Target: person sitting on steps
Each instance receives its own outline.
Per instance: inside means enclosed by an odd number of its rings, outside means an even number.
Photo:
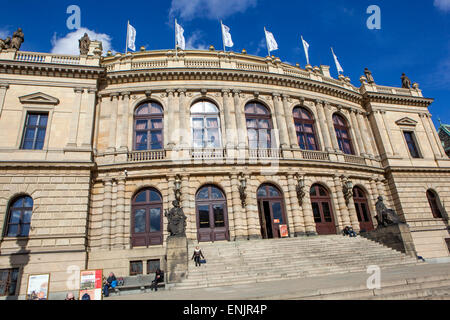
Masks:
[[[199,266],[201,266],[200,258],[205,259],[201,250],[199,246],[197,246],[196,248],[195,246],[193,257],[192,255],[192,260],[196,261],[195,262],[196,267]]]
[[[155,273],[155,278],[152,282],[151,289],[150,287],[151,291],[155,290],[155,292],[158,291],[158,284],[164,281],[164,273],[158,268]]]
[[[352,227],[348,226],[346,226],[343,231],[344,236],[357,237],[357,235],[355,231],[354,231]]]

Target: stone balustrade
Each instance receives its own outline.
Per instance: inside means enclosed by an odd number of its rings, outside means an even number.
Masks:
[[[61,55],[55,54],[41,53],[18,51],[9,49],[0,51],[0,60],[7,60],[14,61],[31,63],[48,64],[71,65],[88,66],[100,66],[100,62],[101,58],[97,56],[90,56],[68,55]]]

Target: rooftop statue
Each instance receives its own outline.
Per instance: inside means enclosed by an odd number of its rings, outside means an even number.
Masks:
[[[88,55],[91,42],[91,41],[87,33],[85,33],[83,37],[80,39],[79,40],[79,44],[80,54],[83,55]]]
[[[170,210],[165,212],[165,215],[168,219],[168,230],[171,237],[186,237],[186,217],[180,205],[179,201],[176,200],[172,202],[174,207]]]
[[[14,32],[13,37],[11,41],[11,48],[19,51],[22,44],[24,41],[24,34],[21,28],[18,28],[16,32]]]
[[[366,67],[364,72],[368,83],[370,84],[374,84],[375,82],[371,72],[368,68],[367,69]]]
[[[405,88],[410,89],[411,87],[411,82],[409,78],[403,73],[401,78],[402,82],[402,88]]]
[[[12,38],[8,37],[5,40],[1,39],[0,40],[0,51],[6,49],[10,49],[11,47],[11,39]]]
[[[376,205],[377,216],[376,217],[378,223],[378,227],[380,228],[385,227],[392,225],[397,225],[401,223],[400,219],[396,212],[393,210],[386,207],[383,201],[383,197],[379,196]]]

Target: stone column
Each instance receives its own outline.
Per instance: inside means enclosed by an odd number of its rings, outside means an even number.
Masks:
[[[287,138],[287,135],[286,120],[284,119],[282,106],[280,98],[280,94],[276,93],[275,93],[273,94],[272,94],[274,106],[275,115],[277,123],[277,125],[279,133],[279,137],[280,145],[281,149],[285,149],[289,147],[289,142]]]
[[[186,122],[187,118],[189,117],[188,113],[186,109],[186,90],[184,89],[180,89],[178,90],[179,98],[179,138],[180,136],[179,141],[182,149],[183,148],[187,148],[189,145],[189,140],[188,142],[189,135],[187,131]]]
[[[186,230],[186,235],[188,238],[192,238],[196,239],[196,217],[195,212],[196,211],[192,212],[190,203],[191,199],[189,192],[189,175],[181,175],[181,206],[187,218],[186,225],[187,223]],[[169,185],[169,193],[171,189],[172,189]],[[175,187],[173,184],[173,188]]]
[[[323,150],[328,152],[332,152],[333,148],[331,142],[330,132],[327,127],[327,121],[325,115],[324,109],[324,105],[323,101],[319,100],[316,100],[316,107],[318,116],[318,120],[317,124],[321,132],[323,140]]]
[[[110,239],[111,235],[111,223],[112,201],[112,180],[105,180],[104,183],[104,187],[102,217],[102,249],[107,249],[109,251],[111,243]]]
[[[282,96],[283,100],[284,116],[286,123],[290,145],[291,148],[295,148],[298,149],[299,147],[297,139],[297,135],[293,118],[293,114],[289,104],[289,96],[283,94]]]
[[[98,93],[97,98],[97,104],[95,108],[95,115],[94,134],[93,145],[94,153],[97,154],[98,143],[99,135],[100,127],[99,129],[100,120],[100,116],[102,109],[102,101],[104,96]]]
[[[115,152],[116,150],[116,143],[117,121],[117,117],[119,101],[119,95],[118,93],[114,93],[112,94],[111,95],[111,101],[109,104],[110,117],[109,128],[109,138],[108,151],[111,152]]]
[[[225,124],[226,146],[223,146],[228,149],[232,149],[235,147],[237,143],[236,138],[236,123],[232,117],[231,112],[231,107],[232,109],[230,98],[230,90],[226,89],[228,90],[222,90],[223,102],[224,114]]]
[[[120,142],[120,146],[119,150],[125,152],[129,151],[128,150],[128,135],[129,105],[131,92],[125,92],[123,93],[122,94],[122,99],[121,103],[122,115],[120,129],[119,138]]]
[[[385,126],[388,137],[389,145],[392,151],[393,151],[393,155],[397,157],[398,153],[394,147],[392,141],[393,143],[392,131],[390,127],[388,122],[386,120],[386,116],[385,118],[386,111],[380,111],[381,117],[383,121],[384,126]]]
[[[82,96],[84,91],[84,89],[78,88],[73,89],[75,93],[75,97],[73,106],[69,132],[69,136],[68,140],[67,147],[72,148],[76,148],[77,146],[77,141],[79,124],[80,116],[80,112],[82,100]]]
[[[362,115],[362,118],[365,124],[368,134],[370,145],[373,152],[374,157],[379,157],[380,153],[376,141],[374,132],[372,128],[371,122],[369,121],[369,117],[370,113],[366,112],[365,111]]]
[[[251,177],[247,177],[247,203],[245,212],[246,212],[247,225],[248,235],[249,240],[256,239],[261,239],[261,230],[258,207],[257,199],[256,195],[257,191],[256,181],[251,181]]]
[[[8,91],[9,85],[7,84],[0,84],[0,118],[2,113],[2,112],[6,95],[7,89]]]
[[[374,151],[372,149],[371,138],[370,140],[369,132],[366,127],[366,124],[363,117],[364,117],[362,112],[356,111],[356,116],[359,127],[360,132],[362,136],[363,144],[365,146],[365,150],[367,154],[371,159],[374,155]]]
[[[439,152],[436,154],[440,154],[440,158],[447,158],[447,156],[443,147],[440,139],[433,123],[430,115],[429,114],[425,114],[425,117],[424,122],[428,124],[431,135],[434,139],[435,147],[436,145]]]
[[[303,200],[303,208],[304,218],[306,233],[309,236],[317,235],[317,231],[312,208],[310,194],[310,190],[312,185],[312,181],[308,180],[305,180],[305,196]]]
[[[236,240],[244,240],[248,239],[247,223],[246,216],[245,207],[242,207],[239,191],[239,180],[237,174],[233,174],[231,177],[231,184],[232,196],[233,210],[235,222],[235,232]]]
[[[246,148],[248,143],[247,135],[245,134],[246,130],[246,124],[245,115],[241,107],[241,100],[240,95],[241,91],[237,90],[233,90],[234,100],[236,119],[236,124],[238,140],[238,148],[241,149]]]
[[[124,248],[125,244],[125,178],[119,178],[117,184],[117,202],[116,213],[117,211],[116,218],[116,230],[115,228],[116,237],[115,246],[118,248]]]
[[[82,147],[91,149],[92,147],[93,136],[94,128],[94,116],[96,112],[96,94],[97,90],[95,89],[88,89],[88,102],[86,110],[86,118],[84,126],[84,133],[82,143]]]
[[[332,106],[327,103],[326,102],[324,108],[325,112],[326,120],[328,127],[331,140],[333,149],[338,153],[344,153],[340,150],[339,145],[337,139],[336,133],[332,117]]]
[[[175,90],[166,90],[168,98],[167,113],[168,122],[169,126],[168,135],[168,148],[171,149],[175,147],[176,141],[175,136],[175,132],[177,128],[176,126],[175,111],[174,98]]]
[[[354,133],[355,133],[356,140],[359,148],[360,154],[363,157],[367,156],[366,150],[364,144],[362,137],[362,130],[359,125],[359,123],[356,118],[356,114],[359,112],[356,110],[352,109],[348,112],[350,113],[350,117]]]
[[[370,186],[370,193],[372,193],[368,196],[372,198],[372,202],[371,200],[372,205],[369,203],[372,219],[374,226],[377,227],[377,221],[375,217],[377,214],[376,205],[379,194],[376,183],[374,178],[370,178],[369,182]]]
[[[350,225],[356,230],[351,220],[350,214],[347,207],[342,189],[343,188],[340,176],[339,175],[335,175],[333,176],[335,191],[335,195],[340,213],[342,221],[342,229],[346,226],[350,226]]]
[[[380,111],[374,109],[373,114],[380,137],[382,145],[382,149],[383,148],[386,155],[387,156],[392,156],[393,154],[392,146],[391,145],[388,141],[388,139],[386,135],[386,130],[381,116]]]
[[[299,204],[299,200],[298,199],[296,190],[297,182],[293,175],[289,174],[287,177],[288,183],[289,197],[291,205],[291,213],[292,219],[290,219],[290,223],[293,224],[294,234],[297,237],[306,235],[306,230],[304,218],[303,209]],[[306,193],[306,187],[305,190]]]

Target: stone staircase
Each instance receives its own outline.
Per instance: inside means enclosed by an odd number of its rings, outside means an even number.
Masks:
[[[184,281],[171,287],[171,290],[229,286],[240,284],[247,284],[277,280],[294,279],[357,272],[365,272],[368,266],[373,265],[383,268],[404,265],[415,265],[419,263],[416,259],[374,242],[360,237],[354,238],[333,235],[316,237],[226,242],[204,243],[200,245],[208,263],[197,268],[192,260],[189,264],[188,276]],[[189,244],[189,254],[193,253],[195,244]]]

